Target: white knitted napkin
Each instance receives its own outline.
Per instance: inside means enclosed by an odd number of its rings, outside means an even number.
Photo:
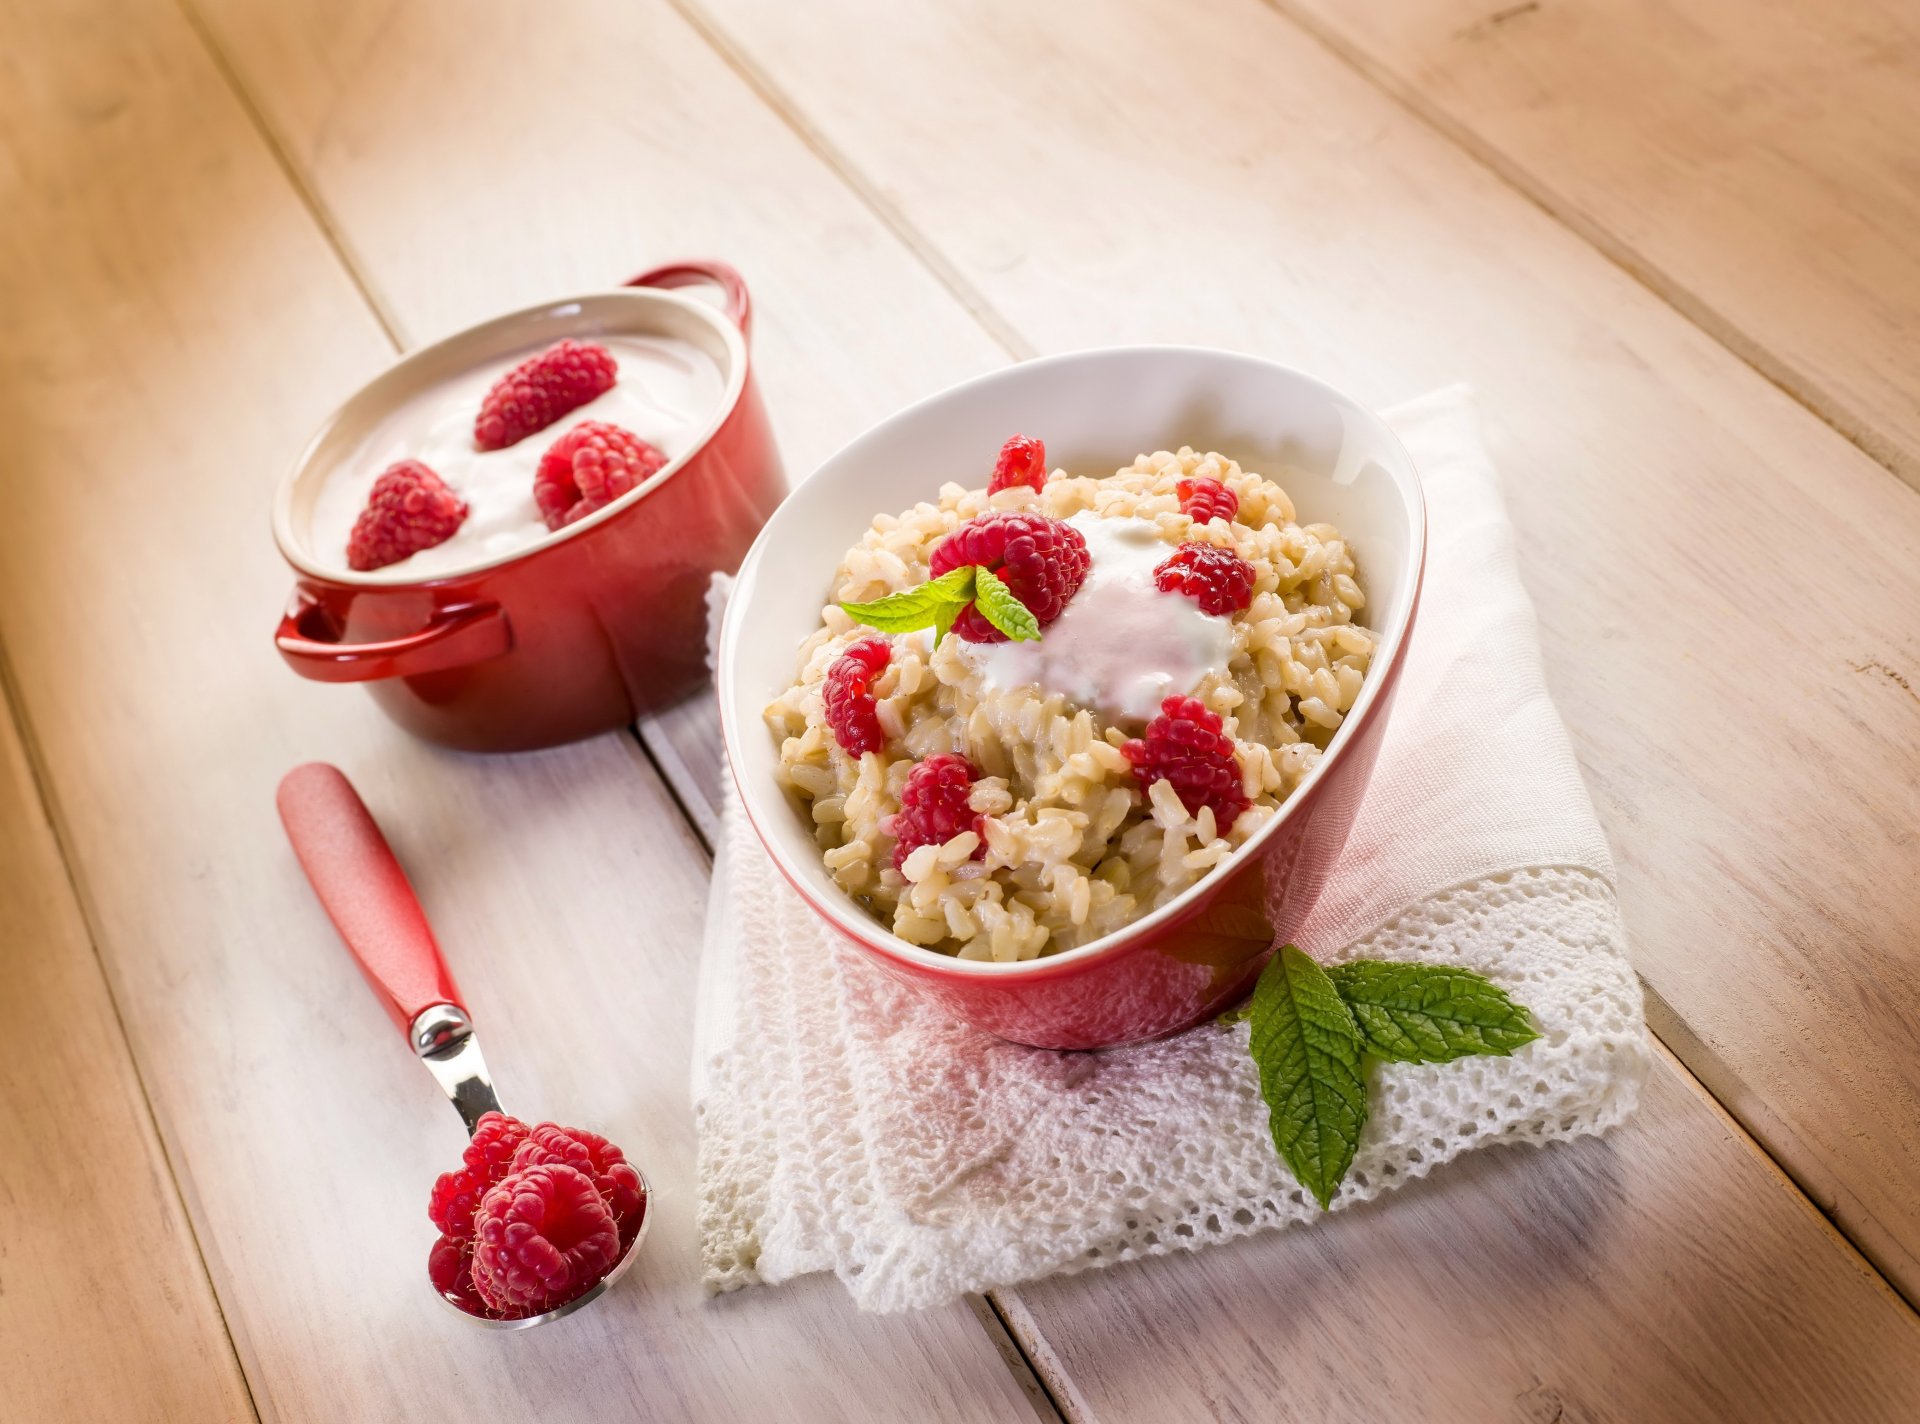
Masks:
[[[1276,1156],[1243,1024],[1205,1025],[1169,1041],[1098,1054],[1020,1048],[967,1028],[845,951],[781,879],[741,814],[729,779],[713,881],[699,993],[694,1075],[704,1279],[716,1291],[831,1269],[863,1308],[887,1311],[930,1306],[970,1292],[1311,1221],[1320,1212]],[[1455,387],[1388,414],[1423,475],[1431,522],[1427,584],[1392,722],[1341,865],[1297,941],[1324,963],[1366,957],[1467,965],[1500,983],[1530,1008],[1543,1037],[1509,1057],[1378,1067],[1364,1140],[1331,1209],[1372,1198],[1485,1143],[1566,1139],[1604,1131],[1630,1114],[1649,1063],[1639,984],[1627,960],[1608,851],[1541,672],[1533,610],[1518,578],[1513,538],[1466,389]]]

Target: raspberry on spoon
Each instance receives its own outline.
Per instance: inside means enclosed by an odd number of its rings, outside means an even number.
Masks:
[[[443,1297],[468,1313],[484,1315],[489,1309],[474,1288],[472,1274],[472,1257],[468,1242],[458,1241],[442,1234],[430,1250],[428,1268],[431,1282]]]
[[[498,380],[484,397],[474,427],[474,446],[482,452],[505,448],[538,431],[610,389],[615,384],[617,365],[609,350],[596,344],[563,340],[518,365]]]
[[[580,1171],[592,1181],[615,1218],[624,1240],[630,1220],[636,1227],[645,1206],[645,1192],[638,1172],[627,1160],[621,1149],[604,1137],[587,1130],[547,1122],[536,1125],[514,1153],[511,1166],[515,1172],[537,1165],[565,1165]]]
[[[429,1217],[442,1233],[459,1243],[471,1236],[473,1215],[485,1192],[509,1171],[517,1148],[530,1136],[525,1122],[496,1110],[482,1114],[464,1151],[462,1168],[440,1175],[430,1194]]]
[[[472,1276],[475,1290],[492,1311],[509,1318],[541,1312],[562,1305],[590,1288],[619,1260],[621,1237],[613,1215],[591,1178],[569,1165],[534,1165],[508,1174],[486,1193],[475,1216]]]

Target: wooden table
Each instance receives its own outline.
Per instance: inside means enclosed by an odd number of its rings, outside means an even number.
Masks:
[[[1920,489],[1920,32],[1911,7],[1839,1],[1313,0],[932,0],[875,7],[858,0],[422,0],[3,0],[0,19],[0,631],[11,716],[0,729],[0,1407],[5,1419],[979,1419],[1896,1420],[1920,1410]],[[266,534],[269,488],[324,412],[401,350],[488,314],[686,253],[729,257],[755,284],[759,367],[794,472],[900,404],[965,375],[1044,350],[1160,338],[1241,347],[1307,366],[1381,403],[1464,377],[1476,384],[1509,488],[1553,683],[1610,835],[1661,1055],[1638,1118],[1605,1141],[1479,1153],[1423,1184],[1305,1231],[1028,1286],[909,1318],[860,1317],[830,1280],[703,1301],[698,1287],[687,1041],[718,751],[705,703],[580,746],[506,759],[452,755],[409,740],[356,691],[298,683],[266,638],[289,581]],[[643,1263],[605,1303],[563,1327],[509,1338],[471,1330],[425,1301],[423,1187],[458,1146],[457,1125],[396,1042],[300,879],[271,810],[278,774],[311,757],[342,764],[385,820],[470,991],[509,1098],[609,1126],[655,1177],[659,1216]]]

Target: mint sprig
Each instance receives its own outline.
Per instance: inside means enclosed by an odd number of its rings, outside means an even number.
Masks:
[[[840,603],[840,608],[856,621],[890,634],[934,628],[936,647],[968,603],[976,604],[985,620],[1014,642],[1038,639],[1041,633],[1037,619],[995,572],[982,566],[963,565],[923,584],[865,603]]]
[[[1012,641],[1038,640],[1041,635],[1040,626],[1035,616],[998,575],[988,568],[977,567],[975,582],[975,602],[981,613],[991,625]]]
[[[1270,1113],[1272,1135],[1282,1159],[1325,1210],[1352,1161],[1367,1117],[1367,1090],[1362,1071],[1363,1043],[1357,1024],[1323,968],[1295,946],[1283,946],[1261,975],[1253,995],[1250,1046]]]
[[[1373,960],[1354,960],[1327,970],[1291,944],[1282,946],[1263,971],[1247,1004],[1220,1017],[1224,1025],[1251,1019],[1249,1049],[1257,1067],[1277,1152],[1302,1185],[1326,1210],[1352,1162],[1368,1117],[1367,1078],[1373,1062],[1440,1063],[1471,1055],[1505,1056],[1539,1037],[1527,1010],[1491,981],[1465,968]]]
[[[857,621],[888,633],[908,632],[930,627],[935,629],[936,646],[959,613],[974,596],[975,568],[967,564],[913,588],[896,592],[877,600],[863,603],[840,603],[842,610]]]
[[[1524,1008],[1514,1003],[1502,989],[1473,972],[1448,966],[1361,960],[1334,967],[1327,972],[1357,1021],[1369,1052],[1382,1060],[1417,1063],[1449,1061],[1471,1055],[1504,1056],[1539,1037]]]

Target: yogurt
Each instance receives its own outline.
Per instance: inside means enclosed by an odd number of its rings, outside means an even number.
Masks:
[[[720,367],[696,345],[669,337],[610,336],[596,340],[616,358],[616,384],[600,396],[506,449],[482,452],[473,447],[473,425],[484,395],[500,377],[534,353],[526,350],[448,382],[391,412],[327,478],[315,501],[309,527],[309,546],[316,560],[345,569],[348,537],[378,475],[407,457],[425,462],[469,507],[471,512],[451,539],[381,569],[418,578],[430,577],[516,552],[550,535],[533,496],[534,472],[543,453],[566,431],[588,420],[617,424],[659,448],[671,461],[687,453],[703,432],[725,393]]]
[[[1109,720],[1145,721],[1156,715],[1165,697],[1191,694],[1209,673],[1226,675],[1233,644],[1231,619],[1203,612],[1190,596],[1158,590],[1152,571],[1174,552],[1153,523],[1136,517],[1107,517],[1087,510],[1067,520],[1085,539],[1091,559],[1090,573],[1057,619],[1034,641],[962,645],[962,651],[990,687],[1004,690],[1036,685],[1045,692],[1062,694],[1075,704],[1096,709]]]

